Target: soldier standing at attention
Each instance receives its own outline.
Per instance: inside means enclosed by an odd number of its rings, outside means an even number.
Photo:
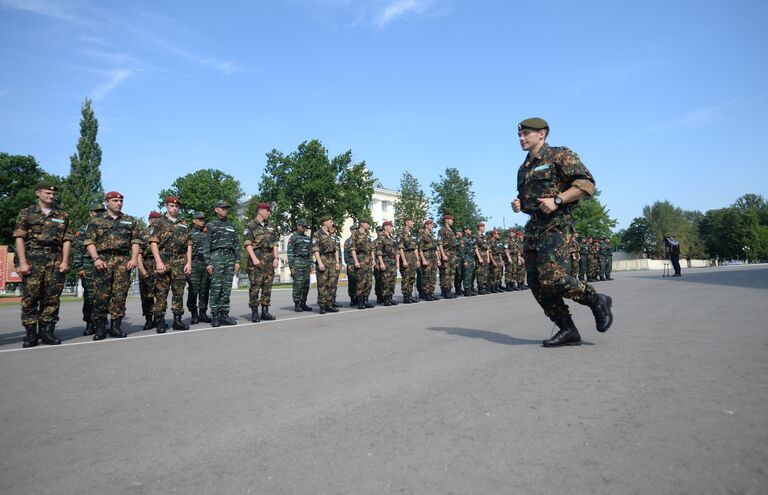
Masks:
[[[474,290],[474,281],[476,265],[476,240],[472,233],[471,225],[465,225],[464,230],[463,247],[461,257],[463,268],[463,292],[464,296],[473,296],[478,294]]]
[[[225,200],[219,200],[216,204],[214,210],[217,217],[206,224],[210,238],[210,265],[206,268],[211,275],[211,289],[209,299],[211,311],[211,327],[217,327],[224,325],[236,325],[236,320],[229,316],[230,306],[230,296],[234,274],[239,271],[240,243],[234,224],[227,219],[230,206]]]
[[[287,257],[292,279],[292,293],[295,306],[295,312],[313,311],[306,303],[310,285],[311,256],[312,246],[312,239],[305,233],[308,226],[306,219],[298,219],[296,230],[289,239],[287,249]]]
[[[84,337],[94,333],[94,325],[91,319],[93,304],[93,261],[88,255],[83,243],[87,227],[87,223],[77,231],[73,244],[73,268],[78,277],[81,281],[83,289],[83,305],[82,309],[83,321],[86,322],[86,327],[83,333]],[[105,211],[104,207],[102,203],[93,203],[89,209],[89,217],[92,218],[98,214]]]
[[[190,235],[192,246],[192,264],[188,287],[187,307],[192,315],[191,323],[196,324],[200,322],[210,323],[210,319],[206,314],[208,306],[210,287],[210,275],[207,268],[210,263],[210,236],[205,228],[206,220],[205,212],[195,212],[192,216],[192,227]]]
[[[569,298],[592,309],[598,332],[606,332],[612,323],[611,298],[603,294],[598,294],[592,286],[581,282],[570,275],[569,262],[573,228],[572,208],[582,197],[591,196],[595,190],[595,181],[576,153],[567,148],[551,147],[545,142],[550,128],[542,118],[532,118],[522,121],[518,126],[518,135],[522,149],[528,153],[518,172],[518,197],[512,201],[513,211],[530,214],[530,219],[526,225],[524,246],[528,283],[536,300],[559,329],[553,337],[542,342],[545,347],[555,347],[581,344],[580,336],[563,298]]]
[[[600,242],[598,238],[591,238],[589,246],[588,280],[586,281],[590,282],[594,282],[598,281],[599,277],[599,258]]]
[[[350,252],[352,260],[352,267],[355,273],[357,309],[363,309],[372,308],[376,305],[369,303],[372,281],[372,269],[375,263],[373,249],[373,244],[370,238],[369,229],[371,222],[371,218],[363,217],[358,220],[358,229],[353,231]]]
[[[514,228],[509,228],[507,232],[507,240],[504,246],[503,258],[504,262],[504,287],[506,291],[514,291],[515,278],[514,261],[512,257],[512,246],[514,241],[515,233]]]
[[[481,222],[477,224],[478,231],[475,237],[475,245],[477,260],[476,276],[477,280],[478,292],[481,296],[489,293],[490,258],[489,242],[485,234],[485,224]]]
[[[340,268],[340,260],[335,241],[331,236],[330,232],[333,221],[330,216],[325,216],[320,219],[321,226],[313,236],[313,241],[312,250],[316,265],[317,275],[318,303],[320,307],[320,314],[324,314],[327,312],[338,312],[338,309],[332,306],[332,297],[335,291],[334,285],[336,278],[336,273]]]
[[[520,290],[528,290],[529,287],[525,284],[526,276],[526,263],[525,259],[523,255],[523,250],[524,232],[520,229],[517,233],[517,244],[519,245],[520,255],[518,258],[518,275],[517,284]]]
[[[452,228],[453,220],[453,216],[449,214],[443,214],[443,224],[438,233],[438,250],[441,262],[439,273],[440,277],[441,294],[443,298],[448,299],[456,298],[452,292],[453,280],[456,264],[456,237]]]
[[[589,259],[589,239],[579,239],[579,279],[584,282],[586,282],[587,278]]]
[[[151,211],[148,216],[149,227],[142,230],[142,247],[138,259],[139,285],[142,310],[142,314],[146,320],[142,330],[148,330],[154,328],[155,324],[153,310],[155,299],[155,288],[156,276],[154,260],[150,247],[148,229],[156,220],[162,216],[158,211]]]
[[[348,295],[350,298],[350,307],[354,307],[358,305],[356,293],[356,272],[354,266],[354,261],[351,252],[354,233],[359,227],[357,223],[353,223],[350,228],[350,236],[345,241],[343,247],[343,260],[345,264],[345,270],[347,275],[348,287]]]
[[[580,250],[580,244],[579,239],[580,235],[579,232],[574,231],[571,243],[571,267],[570,272],[572,277],[579,279]]]
[[[268,311],[271,300],[271,291],[273,283],[275,270],[278,265],[278,237],[276,229],[267,221],[272,211],[269,203],[262,202],[257,204],[257,213],[255,219],[246,226],[244,244],[249,259],[248,268],[248,273],[250,281],[249,298],[249,305],[252,311],[251,322],[276,319]],[[261,315],[259,315],[259,303],[261,307]]]
[[[436,278],[438,269],[441,265],[441,261],[437,249],[437,242],[432,233],[433,223],[432,219],[427,219],[420,233],[418,244],[418,249],[421,256],[421,261],[422,265],[424,298],[427,301],[432,301],[439,300],[440,296],[435,296],[434,292],[436,284]]]
[[[186,284],[186,276],[191,273],[192,259],[192,244],[190,238],[190,230],[187,224],[177,217],[182,203],[174,196],[167,196],[166,201],[166,214],[154,222],[149,229],[149,237],[150,247],[155,263],[156,278],[155,291],[155,303],[153,309],[154,320],[157,333],[165,333],[166,329],[165,316],[168,292],[172,291],[172,298],[173,330],[188,330],[189,326],[182,322],[184,307],[183,295]]]
[[[15,240],[16,258],[18,262],[16,270],[22,277],[22,292],[21,319],[26,331],[26,336],[23,343],[24,348],[37,346],[39,340],[51,345],[56,345],[62,343],[54,334],[55,325],[58,320],[61,293],[63,289],[65,274],[68,270],[68,266],[73,235],[69,223],[69,214],[55,205],[56,194],[59,188],[48,181],[42,181],[37,184],[35,194],[37,199],[36,204],[23,209],[19,212],[13,234]]]
[[[393,295],[396,284],[397,271],[399,267],[398,258],[398,242],[392,237],[393,223],[388,220],[383,223],[383,232],[377,245],[376,254],[382,279],[382,295],[385,307],[400,304],[393,300]]]
[[[112,191],[105,195],[106,212],[92,218],[87,229],[84,244],[94,262],[94,307],[92,319],[96,326],[93,339],[97,341],[106,338],[108,332],[111,337],[123,338],[127,336],[121,329],[121,323],[126,311],[125,305],[130,282],[131,270],[137,266],[140,249],[143,242],[141,230],[136,219],[122,213],[124,196],[118,192]],[[106,329],[106,320],[108,312],[111,316],[109,330]]]
[[[605,280],[615,280],[611,278],[612,267],[612,263],[613,259],[612,248],[610,238],[606,237],[603,241],[603,244],[605,248],[605,259],[606,257],[605,266]]]
[[[331,226],[330,234],[336,244],[337,253],[339,253],[339,258],[341,263],[342,249],[341,244],[341,240],[338,234],[338,230],[336,225],[334,222]],[[337,295],[338,283],[340,275],[340,268],[336,271],[335,278],[334,287],[332,295],[332,307],[337,308],[343,307],[337,301]]]
[[[419,302],[418,298],[413,299],[413,289],[415,281],[416,273],[419,263],[420,257],[418,249],[418,239],[413,233],[414,222],[412,218],[406,218],[404,221],[404,227],[399,242],[398,247],[400,258],[401,284],[401,289],[403,296],[403,302],[407,304]]]
[[[373,242],[373,251],[374,261],[373,266],[374,288],[377,303],[383,303],[382,286],[382,282],[381,271],[375,257],[376,250],[380,239],[383,233],[383,226],[376,226],[375,229],[376,234],[376,238]]]
[[[490,279],[491,291],[494,292],[503,292],[501,285],[504,263],[503,257],[505,248],[500,236],[500,232],[496,229],[492,229],[491,235],[490,246],[492,270]]]
[[[463,230],[456,230],[455,233],[456,240],[455,263],[454,262],[455,268],[453,274],[454,295],[458,296],[462,294],[463,268],[462,256],[460,250],[463,243]]]

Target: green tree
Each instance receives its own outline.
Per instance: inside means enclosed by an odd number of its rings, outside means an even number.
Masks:
[[[690,256],[702,245],[696,224],[689,219],[690,214],[673,205],[668,201],[657,201],[652,205],[643,207],[643,215],[656,243],[650,254],[657,257],[665,257],[665,252],[664,238],[670,236],[676,238],[680,243],[681,255]]]
[[[272,203],[273,210],[271,219],[280,231],[287,232],[294,228],[296,220],[305,218],[313,229],[317,228],[320,218],[325,215],[331,215],[340,226],[346,217],[356,217],[369,214],[374,181],[364,162],[352,163],[352,152],[348,151],[331,159],[326,149],[318,139],[300,143],[296,151],[287,154],[275,149],[266,154],[267,163],[260,182],[258,198],[252,202],[265,201]]]
[[[76,228],[88,222],[88,210],[91,203],[102,201],[104,196],[100,167],[102,155],[101,149],[96,140],[98,129],[98,122],[91,107],[91,100],[86,98],[81,108],[80,135],[77,145],[77,152],[70,157],[70,169],[69,174],[66,178],[60,197],[61,206],[69,212],[72,225]]]
[[[231,205],[234,212],[243,194],[239,181],[232,176],[218,169],[201,169],[176,179],[170,187],[159,192],[158,197],[158,207],[164,208],[167,196],[173,195],[179,198],[185,212],[201,211],[207,214],[209,218],[213,218],[215,203],[219,200],[225,200]]]
[[[399,200],[395,202],[395,223],[398,228],[402,228],[404,223],[404,219],[409,217],[413,219],[416,225],[420,225],[426,220],[428,213],[429,201],[418,180],[406,170],[401,177],[399,192],[400,196]]]
[[[475,225],[479,222],[483,222],[488,219],[483,216],[475,201],[475,194],[472,190],[472,181],[467,178],[462,177],[457,168],[447,168],[444,175],[440,176],[438,182],[431,182],[432,194],[432,203],[435,208],[439,224],[443,222],[441,216],[448,213],[454,217],[454,226],[461,228],[465,225]]]
[[[638,217],[633,220],[628,228],[622,231],[621,238],[620,248],[627,252],[649,254],[655,250],[656,240],[650,228],[646,219],[642,217]]]
[[[575,229],[584,237],[598,237],[602,238],[611,236],[612,230],[616,226],[617,221],[609,216],[609,211],[599,200],[600,191],[596,191],[592,197],[580,200],[573,210],[573,214]]]
[[[735,207],[730,207],[707,211],[699,226],[700,231],[710,255],[724,260],[731,259],[744,259],[745,255],[744,247],[748,247],[752,259],[759,256],[762,249],[760,242],[761,231],[756,211],[743,211]]]

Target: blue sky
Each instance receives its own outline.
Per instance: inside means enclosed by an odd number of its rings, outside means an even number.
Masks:
[[[493,225],[524,223],[526,216],[512,213],[508,203],[516,195],[515,172],[525,157],[516,140],[516,122],[531,116],[545,117],[551,124],[550,144],[574,148],[595,177],[604,203],[623,228],[655,200],[667,200],[684,209],[705,210],[727,206],[746,192],[768,195],[768,160],[762,146],[768,133],[768,3],[759,1],[531,2],[470,0],[249,0],[210,2],[188,1],[0,0],[0,151],[34,156],[46,170],[66,176],[79,132],[80,105],[85,97],[93,97],[103,155],[102,169],[104,189],[124,192],[127,212],[142,217],[155,206],[158,191],[197,168],[219,168],[239,179],[246,193],[256,194],[267,152],[274,148],[290,153],[301,141],[319,138],[334,156],[351,148],[357,161],[364,160],[386,187],[396,189],[405,169],[417,177],[426,191],[447,167],[455,167],[473,181],[479,207]]]

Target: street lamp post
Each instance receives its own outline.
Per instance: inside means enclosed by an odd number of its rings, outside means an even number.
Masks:
[[[750,247],[748,246],[743,246],[743,250],[745,255],[745,264],[748,264],[748,256],[750,249]]]

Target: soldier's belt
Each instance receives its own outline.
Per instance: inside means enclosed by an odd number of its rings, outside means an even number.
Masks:
[[[193,258],[193,260],[198,261],[205,261],[205,257],[202,255],[194,255]]]
[[[184,250],[180,250],[162,251],[161,253],[167,256],[171,256],[180,254],[184,254],[186,253],[186,249],[182,249]]]
[[[106,249],[104,250],[99,250],[98,253],[100,255],[112,255],[116,256],[121,255],[127,255],[131,252],[129,250],[121,249]]]
[[[31,246],[26,249],[31,252],[36,252],[48,254],[58,254],[61,250],[61,246],[43,246],[40,245],[36,246]]]
[[[227,251],[225,252],[230,252],[234,253],[234,248],[228,247],[223,247],[221,248],[217,248],[211,249],[211,252],[222,252]]]

